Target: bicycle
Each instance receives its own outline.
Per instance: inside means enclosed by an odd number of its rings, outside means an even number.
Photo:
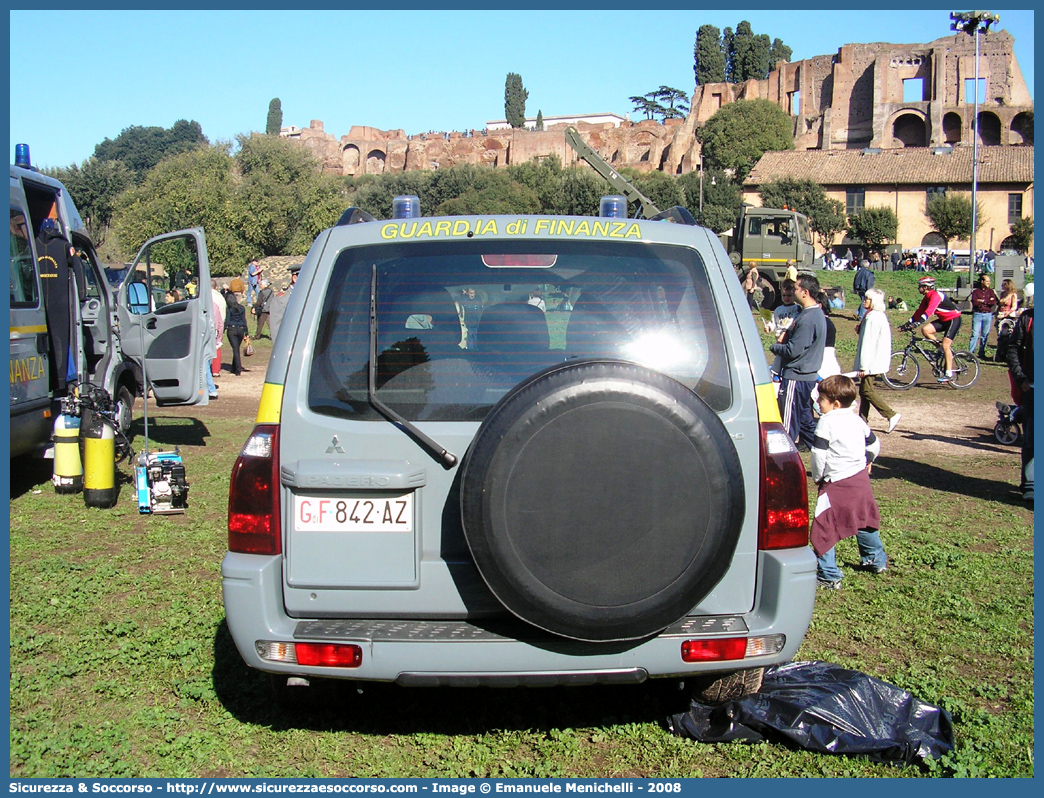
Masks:
[[[902,325],[899,329],[905,332],[911,332],[911,337],[904,349],[892,352],[889,371],[883,375],[884,383],[894,390],[907,390],[917,384],[920,377],[920,365],[917,354],[930,364],[934,376],[938,379],[946,377],[946,368],[945,355],[939,342],[919,336],[910,325]],[[953,375],[948,384],[957,389],[965,389],[974,385],[979,376],[980,366],[977,356],[967,351],[953,351]],[[930,348],[925,348],[924,343],[935,344]]]

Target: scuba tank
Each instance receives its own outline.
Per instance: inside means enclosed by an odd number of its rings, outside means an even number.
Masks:
[[[52,481],[56,494],[71,494],[79,492],[83,487],[83,469],[81,461],[79,444],[80,428],[80,419],[76,416],[67,413],[63,410],[55,420],[53,432],[54,452],[54,461]]]
[[[99,412],[85,413],[81,429],[81,437],[83,445],[83,490],[85,505],[89,507],[109,508],[115,505],[118,497],[116,482],[115,436],[113,428]]]

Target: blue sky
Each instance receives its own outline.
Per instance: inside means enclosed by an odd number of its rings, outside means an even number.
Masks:
[[[355,124],[406,131],[481,129],[488,120],[502,118],[505,74],[519,72],[529,93],[528,114],[631,113],[629,98],[668,84],[691,94],[694,84],[692,51],[697,28],[703,24],[733,28],[745,18],[756,32],[779,38],[792,48],[794,60],[835,53],[842,44],[857,42],[919,43],[950,35],[948,12],[964,8],[942,7],[935,10],[695,11],[481,11],[10,11],[10,158],[17,142],[29,142],[37,166],[67,166],[90,157],[96,144],[133,125],[170,127],[178,119],[197,120],[212,143],[264,128],[270,99],[280,97],[285,125],[308,126],[311,119],[323,120],[326,132],[340,138]],[[1016,38],[1015,53],[1032,95],[1034,73],[1034,12],[990,8]],[[21,35],[31,29],[46,31],[46,52],[39,49],[40,39]],[[44,107],[61,111],[59,117],[41,111]]]

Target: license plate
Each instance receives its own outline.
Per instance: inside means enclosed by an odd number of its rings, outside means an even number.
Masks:
[[[413,493],[409,493],[398,496],[358,498],[325,498],[294,496],[294,513],[295,529],[305,531],[328,532],[413,532]]]

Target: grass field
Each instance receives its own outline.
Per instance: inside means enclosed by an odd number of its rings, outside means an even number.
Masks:
[[[112,510],[85,509],[81,497],[54,495],[47,463],[12,461],[11,510],[10,770],[13,777],[220,776],[1032,776],[1034,772],[1034,621],[1033,516],[1011,491],[1018,478],[1018,449],[990,444],[989,430],[946,431],[964,409],[1003,399],[1007,376],[999,366],[986,366],[979,384],[967,392],[915,389],[902,395],[904,413],[939,419],[937,427],[888,436],[874,478],[891,568],[881,577],[857,572],[854,541],[839,544],[846,587],[818,597],[813,623],[798,658],[829,660],[885,679],[953,713],[958,748],[933,768],[893,767],[842,756],[817,755],[775,744],[701,744],[671,736],[664,718],[682,708],[677,697],[651,686],[528,690],[355,688],[334,684],[314,689],[312,705],[285,709],[272,702],[265,676],[244,667],[225,627],[220,588],[229,472],[254,417],[222,406],[149,413],[152,444],[181,447],[191,484],[188,514],[168,517],[139,517],[125,464],[120,501]],[[851,365],[853,307],[836,317],[842,366]],[[250,367],[259,369],[271,346],[262,340]],[[140,405],[135,448],[141,447]]]

